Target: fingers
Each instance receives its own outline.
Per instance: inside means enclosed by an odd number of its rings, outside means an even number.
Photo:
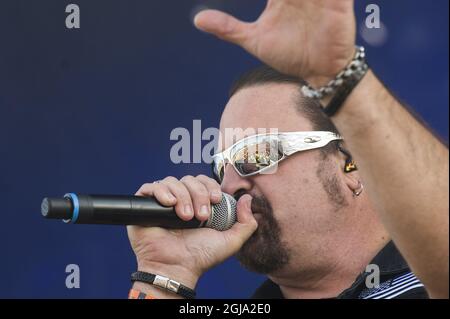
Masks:
[[[208,219],[210,214],[210,195],[208,190],[203,183],[202,184],[199,180],[192,176],[184,176],[181,180],[185,187],[188,191],[192,200],[194,208],[195,216],[197,219],[203,221]]]
[[[136,195],[141,196],[148,196],[155,197],[162,205],[167,206],[172,206],[176,203],[176,199],[171,193],[166,185],[163,184],[147,183],[143,185],[142,185],[140,189],[136,192]]]
[[[166,177],[163,181],[157,184],[166,184],[171,192],[176,198],[176,202],[175,209],[178,216],[182,219],[187,221],[192,219],[194,215],[193,205],[191,197],[189,192],[183,184],[179,180],[174,177]]]
[[[198,175],[196,178],[205,185],[209,192],[210,196],[211,203],[215,204],[220,203],[220,202],[222,198],[222,193],[220,185],[213,179],[207,176],[203,175]]]
[[[242,246],[250,237],[254,233],[258,226],[257,222],[253,215],[251,208],[251,204],[252,198],[249,194],[245,194],[238,200],[237,205],[237,223],[234,224],[232,228],[223,233],[227,235],[228,243],[229,247],[234,253],[238,251]]]
[[[203,10],[196,15],[194,19],[194,23],[197,28],[203,31],[213,34],[218,37],[227,41],[246,47],[246,43],[250,36],[251,26],[252,24],[241,21],[226,13],[216,10]]]
[[[209,218],[211,211],[211,203],[216,203],[220,202],[222,195],[219,184],[212,179],[204,175],[200,175],[196,177],[190,176],[186,176],[179,180],[174,177],[167,177],[163,180],[157,183],[148,183],[141,186],[136,195],[145,196],[152,196],[164,206],[175,206],[175,211],[180,218],[187,221],[194,217],[202,222]]]

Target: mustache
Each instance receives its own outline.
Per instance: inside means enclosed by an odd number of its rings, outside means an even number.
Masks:
[[[251,209],[253,213],[259,213],[262,215],[273,215],[272,212],[273,212],[272,208],[270,204],[266,198],[262,196],[257,196],[252,198]]]
[[[262,215],[272,215],[273,211],[273,210],[269,202],[264,196],[251,194],[244,191],[238,191],[234,196],[236,200],[239,200],[239,198],[248,193],[251,197],[252,195],[251,209],[253,213],[258,213]]]

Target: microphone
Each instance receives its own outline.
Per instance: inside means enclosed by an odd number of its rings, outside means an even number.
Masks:
[[[41,205],[41,212],[44,217],[48,219],[63,219],[64,223],[85,224],[130,225],[137,225],[149,227],[159,227],[173,229],[182,229],[206,227],[221,231],[229,229],[236,221],[236,200],[229,194],[223,193],[221,202],[217,204],[211,205],[211,213],[209,219],[203,222],[199,221],[194,218],[189,221],[184,221],[177,216],[173,207],[167,207],[162,205],[154,198],[136,196],[118,195],[77,195],[73,193],[68,193],[62,198],[44,198]]]

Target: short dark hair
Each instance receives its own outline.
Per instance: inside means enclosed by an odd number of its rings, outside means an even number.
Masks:
[[[284,83],[297,85],[300,92],[301,88],[306,82],[300,78],[284,74],[266,65],[262,65],[246,72],[233,82],[229,92],[230,99],[235,94],[242,89],[254,86],[273,83]],[[322,111],[322,107],[319,101],[311,98],[305,97],[301,93],[298,95],[302,97],[298,101],[296,106],[299,113],[307,118],[311,123],[314,130],[321,131],[328,131],[340,134],[336,127],[326,114]],[[332,143],[321,149],[324,154],[335,153],[338,149],[338,143]]]

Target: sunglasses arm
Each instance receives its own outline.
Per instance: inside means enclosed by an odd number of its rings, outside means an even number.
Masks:
[[[299,134],[289,134],[291,133],[280,134],[281,142],[282,140],[283,151],[286,156],[291,155],[299,151],[304,151],[323,147],[332,141],[337,140],[342,140],[342,137],[338,135],[331,132],[314,132],[314,134],[306,134],[300,137]]]

